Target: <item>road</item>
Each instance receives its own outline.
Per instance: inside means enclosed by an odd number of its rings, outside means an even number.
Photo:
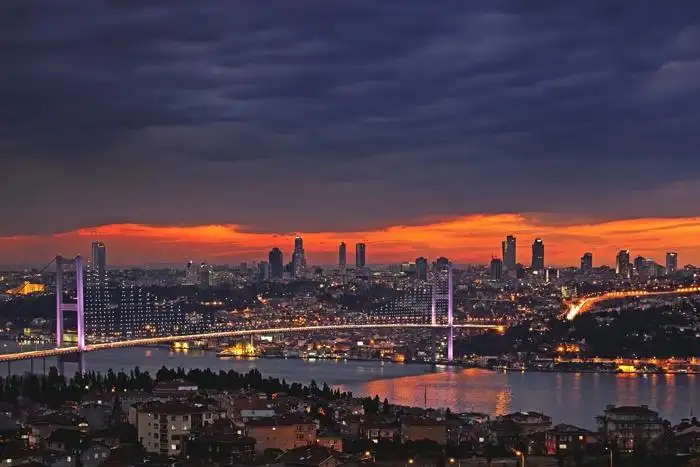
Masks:
[[[700,292],[700,286],[694,286],[671,290],[657,291],[636,290],[630,291],[626,291],[608,292],[603,294],[586,297],[570,304],[566,312],[566,319],[572,320],[579,315],[587,312],[594,308],[599,303],[610,300],[623,298],[642,297],[648,297],[668,295],[689,294]]]

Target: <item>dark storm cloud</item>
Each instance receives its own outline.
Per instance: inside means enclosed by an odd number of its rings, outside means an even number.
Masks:
[[[334,2],[323,0],[292,2],[7,0],[0,4],[0,154],[3,169],[0,178],[2,233],[44,232],[121,221],[170,224],[241,223],[254,230],[368,229],[430,216],[449,216],[477,212],[534,212],[604,218],[698,214],[695,201],[700,193],[698,154],[700,110],[700,6],[695,2],[552,1]]]

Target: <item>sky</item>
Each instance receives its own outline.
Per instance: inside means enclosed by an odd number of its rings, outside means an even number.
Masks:
[[[303,235],[311,262],[333,262],[338,242],[367,241],[370,264],[444,255],[458,262],[488,262],[507,233],[519,236],[518,261],[529,263],[529,247],[536,236],[544,238],[548,265],[577,264],[583,251],[593,251],[596,264],[611,263],[621,247],[661,261],[666,250],[678,250],[681,263],[700,263],[700,130],[700,9],[695,0],[669,2],[604,0],[574,2],[503,0],[378,2],[374,0],[334,1],[120,0],[3,0],[0,11],[0,264],[43,264],[56,254],[88,254],[93,239],[107,242],[111,264],[179,263],[189,260],[227,263],[264,258],[271,247],[280,246],[288,257],[296,232]]]

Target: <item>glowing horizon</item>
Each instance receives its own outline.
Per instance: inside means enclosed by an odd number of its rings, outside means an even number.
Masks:
[[[0,263],[5,264],[41,264],[57,254],[89,256],[91,241],[100,240],[107,244],[109,265],[174,264],[190,260],[226,264],[255,260],[266,260],[270,249],[277,246],[283,251],[285,262],[289,261],[295,235],[302,235],[310,264],[336,264],[339,242],[348,244],[349,263],[352,264],[353,243],[367,242],[368,264],[412,261],[421,255],[431,259],[445,255],[457,263],[486,263],[494,256],[501,257],[501,241],[509,234],[517,236],[517,260],[525,265],[530,263],[532,241],[538,236],[545,242],[545,259],[548,266],[577,266],[584,251],[593,253],[594,265],[613,264],[616,253],[621,249],[630,249],[633,258],[639,255],[664,263],[666,251],[677,251],[680,259],[679,267],[689,263],[700,263],[700,217],[650,218],[592,222],[553,223],[520,214],[480,214],[407,225],[395,225],[369,231],[268,233],[252,232],[239,225],[161,226],[130,223],[112,224],[53,234],[0,237]]]

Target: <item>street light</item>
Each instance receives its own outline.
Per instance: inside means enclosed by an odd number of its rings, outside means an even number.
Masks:
[[[521,467],[525,467],[525,457],[524,453],[518,450],[515,451],[516,456],[520,457],[521,461]]]
[[[613,467],[613,451],[611,447],[606,447],[605,449],[608,451],[609,455],[609,467]]]

